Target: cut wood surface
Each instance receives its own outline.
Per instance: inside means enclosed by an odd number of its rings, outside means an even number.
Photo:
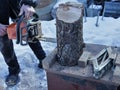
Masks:
[[[57,10],[57,14],[56,12],[57,16],[57,18],[62,21],[68,23],[72,23],[80,19],[83,15],[83,5],[81,4],[71,3],[69,2],[65,4],[61,4]]]

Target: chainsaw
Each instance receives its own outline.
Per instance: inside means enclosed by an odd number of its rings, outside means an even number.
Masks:
[[[26,20],[24,17],[26,16],[23,14],[17,18],[16,22],[15,22],[8,26],[7,31],[9,39],[16,39],[16,44],[25,45],[27,45],[29,42],[34,43],[38,40],[40,40],[50,42],[56,43],[56,39],[55,38],[43,37],[41,36],[43,36],[41,28],[41,23],[39,19],[39,17],[35,12],[32,17],[30,18],[32,19]]]
[[[28,21],[24,20],[25,15],[24,14],[20,16],[18,22],[17,20],[16,33],[16,44],[20,44],[19,43],[22,45],[26,45],[29,43],[27,42],[32,42],[32,43],[36,42],[37,38],[40,38],[42,35],[41,27],[41,23],[39,19],[39,17],[35,12],[33,15],[33,18],[29,20]],[[23,23],[24,21],[24,25],[25,26],[21,27],[21,23]],[[24,33],[25,32],[27,33]]]

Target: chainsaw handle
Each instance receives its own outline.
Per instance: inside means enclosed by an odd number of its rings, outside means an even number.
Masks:
[[[39,18],[38,14],[36,13],[33,14],[34,19],[33,20],[37,21]]]
[[[21,23],[23,20],[25,16],[24,13],[18,17],[16,27],[16,44],[19,44],[20,42],[20,27]]]
[[[27,27],[23,27],[22,29],[21,27],[20,34],[20,43],[23,47],[24,46],[28,44],[28,33],[25,34],[27,35],[22,35],[23,30]],[[23,37],[25,41],[24,42],[23,44]]]

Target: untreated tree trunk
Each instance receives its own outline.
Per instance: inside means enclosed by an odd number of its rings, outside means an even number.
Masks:
[[[83,44],[84,46],[83,41],[83,6],[82,4],[72,3],[70,2],[66,2],[68,3],[62,4],[60,5],[57,10],[56,15],[57,16],[56,21],[57,37],[57,56],[58,62],[62,65],[72,66],[78,64],[78,60],[80,57],[83,51]]]

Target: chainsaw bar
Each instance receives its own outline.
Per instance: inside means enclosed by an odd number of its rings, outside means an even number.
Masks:
[[[41,38],[37,38],[41,41],[54,43],[58,42],[56,40],[56,38],[46,37],[39,37]]]

